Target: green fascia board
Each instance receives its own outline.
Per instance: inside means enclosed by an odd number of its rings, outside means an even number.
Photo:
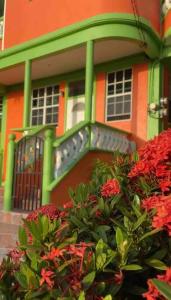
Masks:
[[[149,60],[145,54],[143,53],[139,53],[141,54],[136,54],[121,58],[103,63],[94,66],[94,70],[95,74],[99,73],[100,72],[108,72],[113,71],[119,69],[130,67],[135,64],[137,64],[145,62],[149,62]],[[63,81],[67,82],[79,80],[85,78],[85,69],[84,69],[76,71],[67,73],[54,76],[40,79],[32,81],[32,88],[38,88],[42,86],[55,84],[59,84]],[[6,86],[6,89],[7,93],[12,91],[23,90],[23,83],[14,85],[8,86]],[[65,95],[67,94],[65,90]]]
[[[71,25],[40,37],[5,50],[0,55],[0,69],[6,68],[23,62],[27,60],[31,60],[55,53],[62,50],[80,45],[85,43],[89,40],[94,40],[106,38],[127,39],[137,42],[141,41],[135,18],[132,14],[117,14],[108,14],[98,15],[81,22]],[[140,18],[141,26],[145,36],[148,47],[144,50],[149,57],[153,58],[158,57],[160,49],[161,41],[159,36],[155,30],[153,30],[149,22],[145,18]]]

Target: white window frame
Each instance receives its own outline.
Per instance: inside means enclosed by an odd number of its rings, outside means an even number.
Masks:
[[[34,127],[44,125],[56,125],[54,126],[58,127],[59,119],[59,99],[57,104],[47,105],[45,105],[46,98],[50,96],[51,95],[47,95],[47,88],[52,87],[59,86],[60,89],[60,85],[58,84],[52,84],[50,85],[42,86],[35,88],[32,89],[31,104],[30,125]],[[54,108],[54,107],[58,108],[58,115],[57,122],[50,123],[46,123],[46,109],[49,108]],[[34,110],[40,110],[38,109],[43,109],[43,120],[42,124],[32,124],[32,120],[33,114],[32,114]],[[36,90],[42,89],[42,87],[45,91],[44,95],[43,97],[39,97],[35,98],[33,96],[33,91]],[[33,107],[33,101],[34,99],[38,99],[39,100],[40,98],[44,98],[44,105],[42,106]],[[60,91],[57,93],[52,95],[52,97],[55,96],[60,97],[61,95]]]
[[[114,70],[114,71],[107,72],[106,77],[106,85],[105,102],[105,122],[115,122],[130,121],[132,118],[132,101],[133,83],[133,71],[132,67],[128,67],[128,68]],[[108,116],[107,112],[108,108],[108,99],[115,97],[124,96],[126,95],[130,95],[130,117],[128,118],[112,120],[108,120]],[[124,87],[124,83],[127,82],[131,82],[131,92],[127,92],[117,93],[116,95],[116,89],[115,92],[113,95],[108,95],[108,86],[113,84],[108,84],[108,75],[112,73],[115,73],[115,77],[117,72],[122,71],[124,72],[130,69],[132,70],[132,74],[131,79],[125,80],[125,77],[122,81],[118,81],[117,84],[122,83]],[[128,113],[125,113],[121,114],[113,115],[113,117],[115,116],[128,115]],[[115,83],[116,85],[116,82]]]

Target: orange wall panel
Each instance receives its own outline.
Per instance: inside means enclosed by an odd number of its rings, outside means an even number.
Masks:
[[[110,163],[112,161],[113,155],[114,154],[109,153],[99,152],[93,151],[88,153],[85,157],[81,159],[77,165],[71,170],[57,186],[53,191],[51,194],[51,202],[56,204],[59,207],[70,200],[68,194],[68,190],[70,187],[74,189],[80,183],[86,183],[90,180],[93,168],[96,160],[99,159]],[[79,171],[82,170],[81,172]]]
[[[142,145],[147,138],[147,114],[148,92],[148,64],[142,64],[138,65],[133,65],[133,71],[132,104],[132,116],[130,120],[116,121],[105,122],[105,111],[106,103],[105,99],[106,91],[106,74],[102,73],[98,74],[96,78],[97,81],[96,86],[96,120],[100,122],[105,123],[115,128],[121,129],[126,131],[132,133],[134,138],[136,141],[138,146]]]
[[[5,48],[13,46],[37,37],[46,33],[54,31],[58,29],[86,19],[99,14],[110,13],[133,13],[132,5],[130,0],[72,0],[74,1],[66,0],[51,0],[47,2],[46,0],[7,0],[6,11],[5,34]],[[139,14],[149,20],[152,26],[159,32],[160,28],[160,0],[138,0],[136,1]]]
[[[19,91],[21,92],[12,92],[7,95],[7,112],[6,131],[5,147],[4,160],[4,170],[6,169],[7,151],[8,139],[9,134],[14,133],[12,130],[12,129],[17,128],[22,128],[23,122],[23,92]],[[16,140],[20,138],[21,137],[21,133],[15,133],[16,135]],[[5,176],[5,171],[4,172],[3,176],[3,180]]]
[[[65,118],[65,99],[66,101],[65,97],[65,83],[61,83],[60,86],[60,92],[64,93],[64,94],[59,97],[59,114],[58,127],[56,129],[56,135],[59,136],[63,135],[64,134]]]

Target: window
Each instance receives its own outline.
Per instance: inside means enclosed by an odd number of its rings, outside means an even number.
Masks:
[[[132,69],[128,69],[124,70],[120,70],[115,72],[109,73],[108,72],[107,79],[107,111],[107,121],[124,120],[130,119],[131,115],[131,109],[132,87]]]
[[[32,93],[32,98],[31,119],[31,123],[34,127],[35,125],[48,124],[58,124],[59,103],[59,97],[60,93],[58,84],[53,86],[43,87],[38,89],[34,89]]]
[[[85,81],[83,80],[78,81],[70,82],[68,88],[69,89],[68,94],[69,97],[73,97],[81,95],[84,95],[85,93]]]
[[[0,17],[3,17],[4,13],[4,0],[0,0]]]

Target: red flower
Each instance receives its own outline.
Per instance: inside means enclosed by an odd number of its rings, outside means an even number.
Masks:
[[[52,260],[52,261],[57,257],[63,256],[63,254],[65,251],[64,249],[54,248],[52,248],[51,252],[50,252],[46,255],[45,255],[41,258],[44,260]]]
[[[120,186],[117,180],[115,179],[109,179],[101,188],[101,195],[107,198],[110,197],[114,196],[115,195],[120,193]]]
[[[8,255],[15,263],[19,262],[21,257],[24,255],[24,251],[21,251],[17,249],[12,249],[8,254]]]
[[[152,226],[157,229],[157,228],[161,228],[166,229],[170,237],[171,235],[171,196],[169,195],[170,196],[165,197],[167,196],[154,196],[143,200],[142,207],[149,211],[154,208],[155,208],[156,212],[152,220]]]
[[[162,200],[160,199],[163,199],[159,196],[150,196],[152,197],[147,198],[142,201],[142,206],[141,204],[142,208],[144,208],[146,211],[150,211],[151,209],[156,208],[156,207],[161,205]]]
[[[124,277],[122,271],[119,271],[121,272],[116,273],[114,277],[114,280],[117,285],[121,285],[123,281]]]
[[[47,283],[50,288],[52,288],[54,284],[54,281],[50,279],[52,278],[51,277],[55,274],[54,273],[53,271],[49,271],[44,268],[42,268],[41,273],[42,278],[40,280],[40,286],[44,285],[43,284],[43,283]]]
[[[65,209],[69,209],[73,208],[73,203],[71,201],[69,201],[67,202],[63,205],[64,210]]]
[[[166,298],[164,298],[153,284],[150,279],[149,281],[148,279],[148,287],[149,289],[147,293],[143,294],[143,297],[147,299],[148,300],[158,300],[158,299],[162,300],[166,300]],[[157,278],[159,280],[165,282],[170,285],[171,285],[171,268],[169,268],[165,271],[167,272],[163,275],[158,275]]]
[[[48,204],[50,205],[45,205],[41,207],[33,212],[32,212],[28,215],[26,219],[32,221],[32,220],[36,221],[38,219],[38,215],[40,214],[45,215],[50,219],[52,219],[50,220],[59,219],[59,216],[60,212],[54,204]]]

